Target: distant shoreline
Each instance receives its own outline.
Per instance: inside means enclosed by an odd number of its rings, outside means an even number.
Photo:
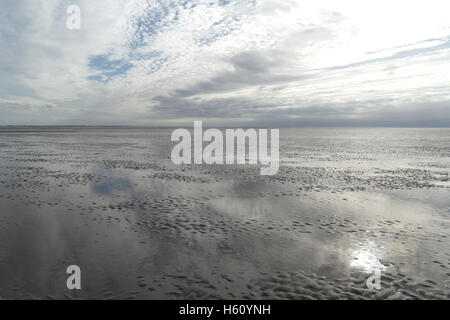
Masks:
[[[191,128],[191,125],[184,125],[167,126],[159,126],[119,125],[0,125],[0,132],[18,132],[16,133],[25,132],[76,132],[77,130],[88,129],[164,129],[187,128]],[[265,126],[261,125],[253,126],[245,125],[247,126],[238,126],[203,126],[206,128],[264,128],[296,129],[334,129],[332,128],[341,129],[450,129],[450,126],[305,126]]]

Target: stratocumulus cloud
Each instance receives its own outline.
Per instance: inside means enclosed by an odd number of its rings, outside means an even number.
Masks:
[[[179,125],[197,119],[213,124],[293,126],[298,125],[389,125],[448,126],[450,122],[450,27],[447,16],[450,6],[445,0],[415,1],[380,1],[369,3],[358,1],[179,1],[110,0],[104,1],[29,1],[4,2],[0,16],[0,124],[96,124]],[[67,7],[72,4],[80,6],[82,22],[80,31],[66,29]]]

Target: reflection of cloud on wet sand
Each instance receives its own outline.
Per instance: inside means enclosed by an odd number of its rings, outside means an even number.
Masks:
[[[445,284],[450,266],[448,251],[447,189],[440,184],[448,171],[448,130],[381,129],[291,129],[282,131],[280,148],[284,158],[278,174],[272,177],[261,177],[256,166],[175,166],[170,160],[170,129],[77,129],[70,133],[52,133],[2,134],[0,161],[0,232],[0,274],[7,274],[8,278],[0,277],[3,297],[16,297],[22,292],[39,297],[65,297],[59,289],[59,277],[50,275],[67,265],[79,263],[89,279],[89,290],[80,293],[80,297],[203,298],[272,298],[295,299],[322,298],[407,298],[446,297]],[[365,281],[374,267],[382,268],[382,292],[367,291]],[[53,147],[42,152],[47,144]],[[25,266],[35,265],[34,271]]]

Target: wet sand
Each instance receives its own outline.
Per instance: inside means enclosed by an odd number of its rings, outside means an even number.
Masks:
[[[310,128],[280,130],[280,170],[276,176],[260,176],[259,167],[247,165],[219,166],[198,165],[176,166],[170,161],[170,129],[122,128],[1,128],[0,133],[0,299],[64,299],[83,298],[96,299],[450,299],[450,129]],[[82,291],[71,291],[66,288],[66,267],[72,264],[80,265],[82,272]],[[367,289],[366,280],[375,269],[381,269],[381,290]]]

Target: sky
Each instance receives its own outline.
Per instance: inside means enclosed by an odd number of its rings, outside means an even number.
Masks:
[[[370,126],[450,126],[450,4],[449,0],[405,1],[370,1],[221,0],[193,1],[105,0],[101,1],[83,0],[58,1],[50,0],[2,1],[0,13],[0,125],[185,125],[201,119],[208,126]],[[69,29],[66,22],[71,16],[66,10],[71,4],[80,7],[80,29]]]

